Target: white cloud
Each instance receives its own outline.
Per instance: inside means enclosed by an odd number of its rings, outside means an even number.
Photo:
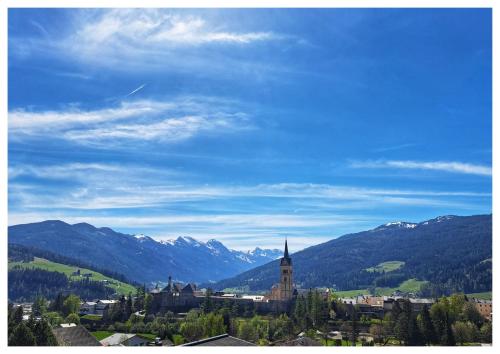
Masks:
[[[165,142],[175,142],[188,139],[202,133],[213,132],[219,134],[253,128],[250,123],[246,114],[237,110],[226,102],[212,98],[184,99],[180,98],[169,102],[148,100],[128,102],[123,102],[115,107],[90,110],[85,110],[78,108],[69,108],[56,111],[29,111],[20,109],[9,112],[9,137],[15,139],[22,139],[28,136],[36,136],[60,138],[83,144],[115,145],[124,140],[155,140]]]
[[[214,42],[247,44],[252,42],[279,39],[279,36],[271,32],[258,32],[228,31],[206,22],[206,20],[198,16],[173,14],[167,11],[159,9],[114,9],[105,11],[82,22],[80,28],[68,40],[77,40],[74,44],[81,45],[94,49],[102,48],[103,45],[110,45],[114,47],[125,47],[134,45],[141,47],[154,45],[158,47],[167,47],[173,44],[183,46],[194,46]]]
[[[356,168],[385,168],[406,169],[410,169],[433,170],[454,173],[469,174],[487,176],[492,176],[492,168],[489,166],[458,162],[450,161],[432,161],[428,162],[404,160],[405,161],[397,160],[379,160],[377,161],[356,161],[351,163],[351,167]]]
[[[165,70],[165,65],[186,66],[192,67],[199,65],[196,59],[200,54],[193,56],[188,50],[210,45],[247,46],[253,43],[279,40],[286,37],[269,31],[250,31],[230,29],[222,23],[214,24],[199,16],[175,13],[170,10],[160,9],[111,9],[113,10],[81,11],[74,19],[74,29],[63,38],[50,44],[64,55],[69,55],[77,60],[113,67],[117,62],[125,66],[152,67],[158,65]],[[219,61],[225,58],[221,57]]]

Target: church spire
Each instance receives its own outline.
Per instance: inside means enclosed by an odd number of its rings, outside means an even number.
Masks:
[[[284,258],[288,258],[286,259],[290,258],[289,256],[287,242],[287,237],[285,240],[285,245]]]

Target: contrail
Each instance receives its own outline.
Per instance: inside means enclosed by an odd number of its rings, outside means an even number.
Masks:
[[[147,84],[143,84],[141,85],[137,88],[126,95],[125,97],[131,96],[132,95],[143,89],[146,85]]]

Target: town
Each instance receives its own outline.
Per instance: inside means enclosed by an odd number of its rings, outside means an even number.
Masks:
[[[239,346],[267,345],[280,346],[327,346],[436,345],[491,344],[492,330],[492,302],[460,294],[435,299],[419,298],[412,294],[397,292],[390,296],[378,296],[363,294],[351,297],[340,297],[332,289],[297,289],[293,282],[293,263],[285,240],[284,254],[280,261],[280,280],[265,294],[237,294],[198,288],[195,284],[174,283],[170,275],[164,289],[157,287],[147,290],[138,286],[136,294],[112,299],[99,299],[84,301],[72,294],[60,294],[52,302],[40,297],[33,303],[9,303],[9,345],[114,346]]]

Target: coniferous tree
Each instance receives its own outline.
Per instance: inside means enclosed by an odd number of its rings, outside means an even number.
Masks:
[[[65,299],[62,293],[58,293],[54,301],[52,301],[49,307],[50,310],[53,311],[58,312],[62,312],[64,304],[64,299]]]
[[[435,331],[430,315],[429,310],[427,305],[424,305],[420,313],[419,319],[420,331],[421,331],[424,343],[428,345],[436,343],[437,340]]]
[[[37,296],[32,306],[32,311],[35,315],[36,316],[42,316],[47,310],[47,300],[42,296]]]
[[[25,324],[21,322],[21,323],[16,326],[13,331],[9,337],[8,342],[9,346],[36,346],[36,340],[30,328]]]
[[[46,319],[42,319],[36,323],[33,333],[35,337],[37,346],[57,346],[57,342],[55,337],[54,337],[53,333],[49,324]]]
[[[295,304],[294,315],[296,322],[300,329],[301,331],[305,328],[307,312],[304,297],[301,295],[297,297]]]

